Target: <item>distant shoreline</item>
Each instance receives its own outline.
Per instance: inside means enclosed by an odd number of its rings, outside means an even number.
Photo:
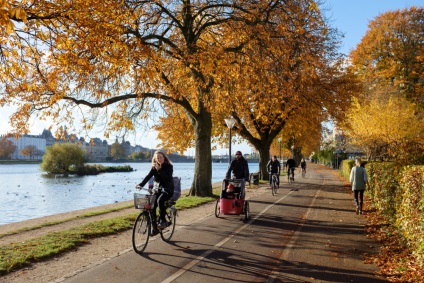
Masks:
[[[42,160],[0,160],[0,165],[5,164],[34,164],[38,164],[42,162]]]
[[[41,160],[0,160],[0,165],[4,165],[23,164],[39,164],[43,161]],[[101,164],[102,163],[148,163],[152,161],[150,160],[111,160],[107,161],[88,161],[87,163]],[[174,163],[195,163],[194,159],[188,159],[186,160],[179,159],[175,160],[171,160],[173,164]],[[228,159],[212,159],[213,163],[228,163]],[[253,163],[257,163],[260,161],[257,159],[245,159],[249,162]]]

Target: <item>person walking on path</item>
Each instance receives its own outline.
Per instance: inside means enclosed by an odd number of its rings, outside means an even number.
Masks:
[[[368,179],[366,171],[364,167],[361,167],[361,159],[356,157],[355,161],[355,165],[357,165],[352,168],[350,175],[350,181],[352,185],[352,190],[354,193],[354,199],[356,207],[356,214],[362,214],[363,196],[366,186],[367,183],[368,185]],[[358,199],[358,195],[359,197],[359,202]]]

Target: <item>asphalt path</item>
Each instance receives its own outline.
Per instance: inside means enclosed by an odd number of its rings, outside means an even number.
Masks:
[[[272,197],[271,191],[263,189],[264,193],[249,199],[250,203],[251,220],[247,222],[240,221],[241,216],[221,214],[217,219],[212,210],[210,215],[200,221],[184,227],[178,227],[170,243],[163,242],[158,236],[151,240],[143,254],[139,255],[130,250],[88,269],[57,281],[64,282],[192,282],[374,282],[387,282],[375,276],[376,266],[363,261],[365,253],[376,253],[378,248],[375,242],[365,236],[365,218],[354,213],[352,195],[332,170],[321,165],[309,164],[305,179],[297,173],[295,182],[289,185],[286,179],[282,179],[277,195]]]

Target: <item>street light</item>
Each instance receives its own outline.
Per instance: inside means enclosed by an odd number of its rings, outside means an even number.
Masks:
[[[229,117],[224,119],[226,124],[229,129],[229,164],[231,164],[231,131],[236,122],[236,121],[233,117]]]
[[[281,163],[281,144],[282,138],[280,137],[278,138],[279,146],[279,157]]]

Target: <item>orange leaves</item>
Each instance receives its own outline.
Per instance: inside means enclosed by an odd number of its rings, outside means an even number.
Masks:
[[[2,27],[0,30],[0,35],[3,37],[2,33],[1,35],[1,30],[5,30],[7,36],[14,32],[15,27],[12,21],[12,20],[17,21],[23,21],[25,24],[27,21],[27,15],[25,10],[21,8],[18,7],[12,8],[8,1],[1,1],[0,6],[0,26]]]
[[[423,20],[424,10],[423,8],[412,7],[408,9],[387,12],[380,15],[370,22],[368,31],[356,48],[350,55],[352,63],[356,73],[363,79],[367,92],[374,92],[376,87],[387,85],[396,87],[399,94],[422,106],[424,105],[422,99],[423,87],[419,80],[424,76],[424,63],[423,59],[424,55],[421,32],[424,28]]]

